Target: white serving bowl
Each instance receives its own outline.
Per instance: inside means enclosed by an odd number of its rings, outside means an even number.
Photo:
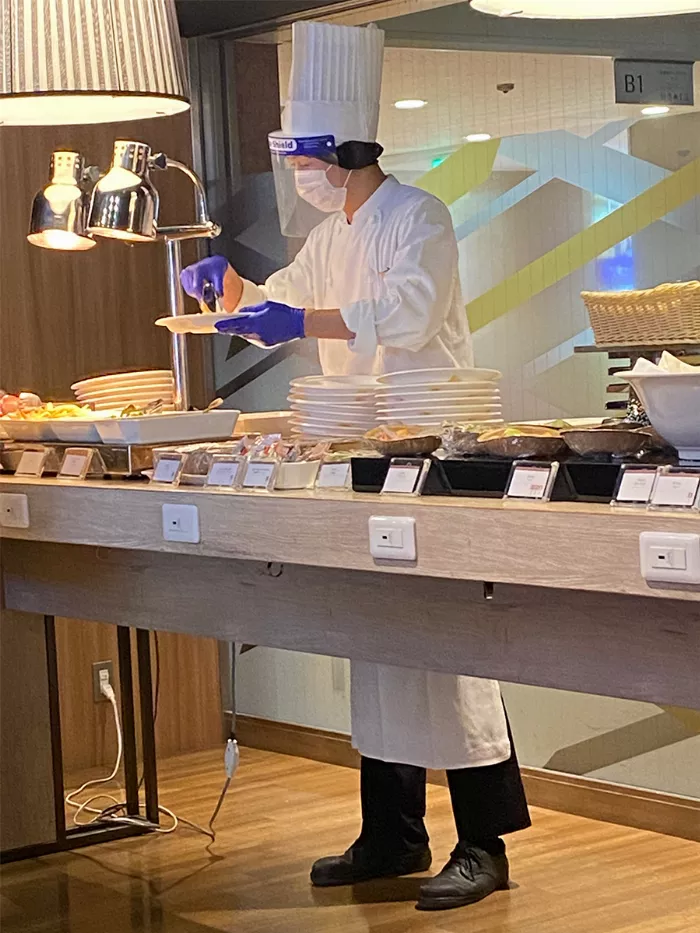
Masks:
[[[281,462],[274,485],[276,489],[302,489],[311,487],[314,483],[320,467],[320,461],[300,461],[296,462]]]
[[[644,375],[625,374],[624,378],[631,384],[641,399],[652,425],[661,436],[678,450],[680,459],[685,460],[700,461],[700,371],[668,374],[663,373]]]

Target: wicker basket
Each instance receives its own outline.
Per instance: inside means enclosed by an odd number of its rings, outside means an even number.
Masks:
[[[595,337],[595,343],[599,346],[641,345],[650,346],[661,346],[677,343],[700,343],[700,281],[663,284],[651,289],[613,292],[582,292],[581,296],[586,304]]]

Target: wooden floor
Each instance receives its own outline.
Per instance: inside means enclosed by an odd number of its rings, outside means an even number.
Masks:
[[[218,824],[218,839],[208,852],[206,840],[185,828],[170,836],[140,838],[4,867],[1,874],[2,933],[322,933],[424,933],[697,933],[700,929],[700,846],[695,843],[542,810],[534,811],[534,828],[510,838],[513,887],[473,907],[442,913],[419,913],[413,909],[419,878],[407,878],[344,889],[316,890],[309,886],[308,871],[313,858],[343,849],[352,839],[358,824],[357,771],[244,748],[240,768]],[[206,824],[222,784],[223,770],[220,754],[196,753],[161,765],[161,800],[182,815]],[[429,822],[437,868],[448,855],[455,838],[446,790],[429,786]]]

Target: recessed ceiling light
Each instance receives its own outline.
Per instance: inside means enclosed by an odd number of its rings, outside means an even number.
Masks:
[[[403,99],[395,101],[394,105],[396,109],[406,110],[420,109],[427,105],[427,101],[420,99]]]
[[[647,116],[657,116],[666,114],[670,112],[670,108],[667,106],[650,106],[642,109],[641,114]]]
[[[463,137],[465,141],[470,142],[480,142],[487,141],[491,139],[491,134],[485,133],[474,133]]]

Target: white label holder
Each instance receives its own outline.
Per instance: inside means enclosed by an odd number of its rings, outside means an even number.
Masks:
[[[349,460],[347,461],[325,462],[321,464],[317,476],[315,485],[317,489],[332,490],[343,490],[348,489],[351,483],[351,464]]]
[[[690,511],[697,509],[700,487],[700,470],[688,467],[659,467],[649,505],[649,509],[656,510]]]
[[[395,494],[413,496],[420,496],[424,487],[432,461],[428,458],[402,458],[396,457],[391,459],[389,469],[382,488],[379,494]]]
[[[212,457],[211,465],[206,478],[206,485],[210,487],[229,488],[233,488],[244,460],[244,457],[233,457],[221,455]]]
[[[180,480],[184,464],[184,454],[175,452],[169,452],[160,454],[151,478],[152,483],[175,486],[179,485]]]
[[[556,460],[550,463],[530,462],[523,460],[518,460],[513,463],[504,496],[508,500],[518,500],[548,502],[550,499],[559,468],[559,464]]]
[[[241,488],[248,490],[267,490],[271,491],[274,487],[275,480],[279,467],[279,461],[275,460],[250,460],[241,468],[243,471],[243,475],[241,483]]]
[[[95,451],[91,448],[66,448],[58,475],[59,480],[81,481],[85,479],[90,470]]]
[[[44,471],[49,452],[48,448],[38,448],[36,449],[25,449],[22,454],[14,475],[18,477],[41,477]]]
[[[658,472],[658,467],[647,465],[622,464],[611,504],[616,507],[633,508],[645,508],[649,503],[651,499]]]

